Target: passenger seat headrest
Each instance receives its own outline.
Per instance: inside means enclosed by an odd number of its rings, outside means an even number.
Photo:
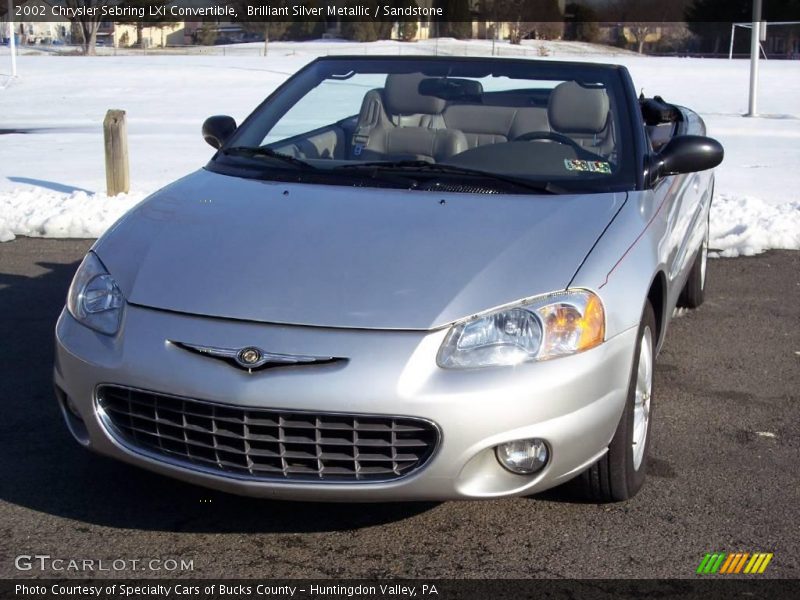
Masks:
[[[433,96],[424,96],[419,93],[419,85],[425,77],[422,73],[413,73],[409,74],[391,74],[387,76],[384,89],[384,103],[387,113],[397,115],[424,114],[439,114],[443,112],[446,106],[446,100]]]
[[[551,92],[548,105],[548,116],[551,127],[556,131],[566,133],[591,134],[599,133],[605,129],[607,123],[609,110],[609,98],[605,89],[584,87],[574,81],[569,81],[560,84]]]

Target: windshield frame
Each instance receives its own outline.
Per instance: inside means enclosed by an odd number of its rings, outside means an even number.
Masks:
[[[512,174],[538,184],[550,183],[565,189],[567,193],[600,193],[643,189],[644,148],[637,132],[635,116],[630,113],[638,107],[630,75],[626,68],[618,65],[560,61],[474,57],[389,56],[333,56],[319,58],[307,64],[274,90],[241,124],[205,167],[209,170],[239,177],[285,181],[302,181],[309,183],[352,185],[352,176],[341,177],[341,169],[334,168],[342,162],[328,159],[310,161],[316,166],[314,177],[301,177],[292,165],[249,157],[225,155],[225,151],[238,146],[247,146],[249,141],[271,130],[292,107],[324,81],[339,78],[346,79],[345,73],[380,74],[421,72],[432,76],[471,77],[506,76],[520,81],[553,80],[601,81],[613,99],[619,148],[619,166],[616,174],[604,179],[593,177],[577,177],[567,180],[556,177],[525,177],[517,173]],[[366,186],[386,187],[374,178],[373,184],[365,181]],[[535,70],[536,78],[526,79],[524,75],[531,70]],[[320,164],[326,161],[331,164],[332,169]],[[497,172],[498,177],[513,175]],[[347,163],[358,166],[358,161],[351,161]],[[431,174],[418,174],[430,178]]]

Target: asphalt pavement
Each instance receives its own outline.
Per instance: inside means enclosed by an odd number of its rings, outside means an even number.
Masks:
[[[366,505],[275,502],[229,496],[168,479],[86,452],[71,439],[61,420],[51,388],[53,329],[71,278],[90,241],[17,239],[0,247],[0,577],[124,576],[129,577],[407,577],[411,578],[570,577],[691,578],[706,552],[774,552],[766,577],[800,578],[800,252],[769,252],[758,257],[711,260],[705,306],[674,320],[656,369],[653,448],[646,487],[630,502],[604,506],[578,502],[561,490],[533,497],[476,502],[420,503]],[[123,571],[86,573],[46,569],[16,570],[15,557],[38,554],[60,559],[126,560]],[[191,560],[193,570],[132,570],[131,560]]]

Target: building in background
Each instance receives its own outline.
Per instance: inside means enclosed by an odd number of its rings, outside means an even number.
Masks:
[[[36,45],[67,44],[71,43],[71,24],[68,20],[54,22],[20,21],[14,20],[14,29],[17,43],[21,45]],[[34,13],[39,8],[50,11],[50,3],[40,0],[27,0],[27,2],[21,2],[15,1],[15,6],[21,6],[30,7]],[[4,24],[2,37],[7,37]]]
[[[106,37],[114,47],[121,47],[162,48],[169,46],[181,46],[186,44],[186,24],[182,22],[167,22],[150,25],[133,23],[118,23],[110,23]],[[100,35],[98,31],[98,41]]]

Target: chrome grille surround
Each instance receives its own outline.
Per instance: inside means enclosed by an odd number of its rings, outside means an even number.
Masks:
[[[104,383],[96,388],[95,399],[98,416],[110,435],[125,447],[160,461],[225,477],[263,481],[353,483],[394,481],[415,473],[426,465],[438,449],[442,434],[436,424],[422,418],[257,408],[227,405]]]

